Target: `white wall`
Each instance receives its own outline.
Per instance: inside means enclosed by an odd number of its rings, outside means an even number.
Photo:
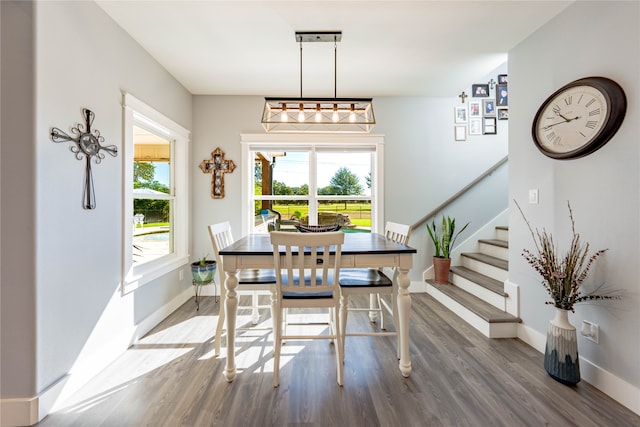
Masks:
[[[77,386],[127,348],[134,338],[191,295],[190,274],[180,282],[176,271],[122,297],[120,293],[122,262],[122,178],[123,172],[121,91],[128,91],[186,128],[191,128],[191,95],[118,26],[94,2],[62,2],[16,3],[2,2],[2,108],[3,214],[11,213],[11,223],[2,222],[2,398],[23,398],[27,400],[47,393],[47,406]],[[107,145],[116,145],[120,154],[115,158],[108,156],[93,168],[97,206],[96,210],[83,210],[82,203],[85,160],[77,160],[69,150],[70,143],[53,143],[49,137],[51,126],[67,132],[78,123],[82,123],[81,110],[84,106],[96,112],[93,127],[101,132]],[[14,204],[23,211],[19,215],[6,206]],[[25,26],[23,30],[11,26],[12,21]],[[11,184],[13,191],[5,193],[5,184]],[[15,248],[17,256],[11,257],[8,251]],[[14,87],[25,91],[4,90]],[[16,114],[4,113],[16,109]]]
[[[640,97],[640,2],[603,2],[577,2],[514,49],[509,54],[511,116],[509,133],[510,179],[510,270],[509,279],[520,286],[521,312],[524,327],[545,335],[548,321],[552,317],[553,307],[543,304],[548,298],[536,275],[520,255],[522,248],[533,248],[531,237],[512,200],[517,200],[533,226],[552,233],[561,247],[565,248],[571,233],[566,201],[571,202],[577,229],[583,241],[591,243],[591,250],[610,248],[591,271],[589,285],[596,286],[604,282],[609,287],[627,293],[623,301],[579,304],[570,319],[578,328],[584,318],[600,325],[600,344],[579,338],[579,353],[589,367],[599,372],[599,379],[592,375],[586,379],[621,400],[621,395],[636,412],[640,412],[640,328],[640,302],[638,298],[640,267],[640,207],[639,203],[640,163],[640,112],[638,104]],[[617,81],[625,91],[629,102],[625,120],[615,137],[597,152],[580,159],[560,161],[545,157],[535,147],[530,136],[533,116],[546,97],[563,85],[576,79],[590,76],[605,76]],[[539,188],[540,204],[527,204],[528,189]],[[606,374],[612,374],[618,390],[607,390]]]

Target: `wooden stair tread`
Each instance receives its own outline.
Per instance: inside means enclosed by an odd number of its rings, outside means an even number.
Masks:
[[[504,284],[497,280],[462,266],[451,266],[450,271],[482,287],[487,289],[492,292],[504,297],[508,297],[508,294],[504,290]]]
[[[495,229],[499,230],[503,230],[508,231],[508,226],[496,226]]]
[[[501,259],[488,255],[481,253],[462,253],[461,256],[470,258],[493,266],[499,268],[503,270],[508,270],[508,261]]]
[[[432,280],[426,280],[430,285],[477,315],[485,321],[489,323],[520,323],[521,319],[499,309],[452,284],[442,284],[436,283]]]
[[[508,248],[508,242],[503,240],[495,239],[479,239],[478,242],[509,249]]]

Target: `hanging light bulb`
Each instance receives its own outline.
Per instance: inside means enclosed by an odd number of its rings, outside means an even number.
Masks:
[[[315,121],[319,123],[320,122],[322,121],[321,109],[320,104],[317,104],[316,109],[315,117]]]
[[[282,122],[286,122],[288,121],[288,117],[287,113],[286,104],[283,104],[282,107],[281,116],[281,120]]]
[[[337,104],[334,104],[333,109],[332,120],[335,124],[336,123],[339,121],[338,109]]]
[[[356,121],[355,106],[354,104],[351,104],[349,117],[349,121],[352,123],[354,123]]]
[[[304,106],[303,103],[300,103],[299,105],[298,122],[304,122],[305,120],[304,110]]]

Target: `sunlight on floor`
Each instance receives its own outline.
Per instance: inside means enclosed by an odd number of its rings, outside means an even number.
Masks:
[[[196,315],[173,325],[165,327],[161,324],[133,345],[115,361],[64,402],[56,412],[67,413],[76,413],[86,411],[106,400],[127,392],[127,388],[145,386],[154,375],[162,372],[163,367],[179,363],[178,359],[182,358],[205,344],[206,352],[196,359],[205,363],[211,360],[223,367],[226,362],[226,330],[223,331],[221,353],[215,358],[214,341],[218,315]],[[238,373],[245,372],[260,374],[273,372],[273,342],[272,321],[270,317],[263,320],[256,325],[251,325],[251,315],[238,314],[236,327],[241,328],[236,333],[236,368]],[[296,313],[287,315],[286,334],[299,335],[319,335],[328,333],[328,316],[326,312]],[[286,342],[282,349],[280,364],[282,368],[293,361],[296,356],[307,348],[304,340],[291,340]]]

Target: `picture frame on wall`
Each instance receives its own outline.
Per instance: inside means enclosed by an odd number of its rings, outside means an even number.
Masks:
[[[463,106],[461,107],[454,107],[455,121],[455,123],[467,123],[467,108]]]
[[[504,84],[498,84],[496,87],[496,102],[497,106],[508,106],[508,85]]]
[[[497,127],[496,118],[494,117],[485,117],[483,120],[483,134],[496,134],[497,132]]]
[[[469,135],[482,135],[482,119],[479,118],[469,119]]]
[[[498,84],[507,84],[508,82],[508,75],[506,74],[499,74],[498,77]]]
[[[455,126],[454,129],[454,133],[455,141],[465,141],[466,139],[466,135],[467,131],[466,126]]]
[[[495,117],[496,115],[496,107],[495,100],[493,99],[485,99],[487,100],[483,100],[483,116],[486,117]]]
[[[508,120],[508,108],[498,108],[497,110],[497,114],[498,120]]]
[[[469,116],[470,118],[475,117],[481,117],[482,115],[482,109],[481,102],[479,101],[469,101]]]
[[[489,97],[490,93],[489,86],[489,84],[472,84],[472,97]]]

